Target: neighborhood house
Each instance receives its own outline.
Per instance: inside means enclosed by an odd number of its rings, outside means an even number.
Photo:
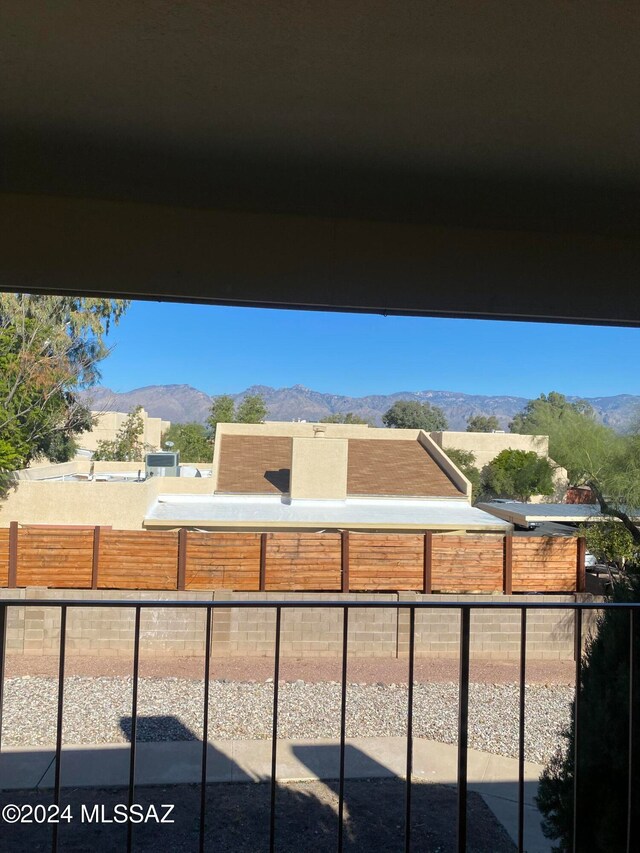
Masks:
[[[294,423],[267,423],[255,425],[217,424],[211,495],[160,493],[145,516],[144,527],[159,529],[189,527],[204,530],[295,530],[314,531],[344,529],[399,532],[420,530],[505,532],[511,529],[511,524],[471,506],[471,484],[427,433],[421,430],[371,429],[365,425]]]

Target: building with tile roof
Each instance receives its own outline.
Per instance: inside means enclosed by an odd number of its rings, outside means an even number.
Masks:
[[[190,527],[205,530],[333,530],[340,529],[394,531],[438,530],[443,531],[506,531],[512,525],[470,505],[471,484],[430,436],[422,430],[380,429],[359,425],[270,422],[256,425],[217,424],[211,495],[159,495],[148,512],[143,525],[148,528]]]

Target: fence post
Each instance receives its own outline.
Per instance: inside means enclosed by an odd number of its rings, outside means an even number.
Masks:
[[[8,588],[16,588],[17,584],[18,547],[18,522],[12,520],[9,527],[9,551],[8,574]]]
[[[349,593],[349,531],[344,529],[341,533],[341,561],[342,593]]]
[[[267,535],[266,533],[261,533],[260,538],[260,556],[259,579],[259,591],[263,593],[266,589],[266,557]]]
[[[93,538],[92,567],[91,589],[98,590],[99,553],[100,551],[100,537],[101,529],[99,525],[94,527]]]
[[[432,531],[427,531],[424,535],[423,577],[423,594],[431,594],[432,590],[432,571],[433,549],[433,535]]]
[[[577,544],[576,555],[577,559],[576,568],[576,592],[580,593],[585,592],[586,586],[586,574],[585,570],[586,548],[586,538],[581,536],[577,538]]]
[[[188,532],[186,528],[180,528],[178,532],[178,553],[177,576],[177,590],[185,590],[186,586],[186,568],[187,546],[187,536]]]
[[[504,536],[504,552],[503,575],[503,594],[508,595],[512,595],[512,579],[513,557],[513,537],[511,533]]]

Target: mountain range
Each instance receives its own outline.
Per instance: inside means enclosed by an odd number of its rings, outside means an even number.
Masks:
[[[300,385],[284,388],[255,385],[231,396],[238,402],[248,394],[262,394],[268,409],[267,420],[289,421],[297,419],[317,421],[332,414],[350,412],[380,426],[382,414],[398,400],[412,400],[431,403],[444,411],[451,430],[465,430],[468,417],[478,414],[496,416],[502,428],[507,430],[509,421],[527,404],[527,397],[476,395],[447,391],[401,391],[386,395],[372,395],[357,397],[318,392]],[[96,411],[116,411],[127,412],[139,404],[151,415],[175,422],[205,422],[212,400],[209,395],[189,385],[148,385],[122,394],[100,385],[83,393],[84,400]],[[624,431],[640,411],[640,396],[624,394],[608,397],[587,398],[602,422],[619,431]],[[574,401],[578,397],[567,397]]]

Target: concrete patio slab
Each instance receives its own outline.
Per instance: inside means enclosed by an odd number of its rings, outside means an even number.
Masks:
[[[480,794],[513,839],[517,841],[518,761],[514,759],[474,750],[468,750],[468,780],[470,789]],[[64,746],[60,780],[64,787],[119,787],[128,785],[130,744]],[[139,742],[136,749],[136,784],[142,786],[198,783],[201,779],[202,742],[192,741]],[[211,741],[207,747],[207,782],[269,781],[271,773],[271,740],[240,741]],[[339,777],[339,744],[333,739],[278,741],[277,779],[281,781],[333,780]],[[347,739],[345,755],[345,774],[347,779],[404,777],[406,768],[406,740],[400,737]],[[51,748],[20,749],[11,747],[0,754],[0,789],[13,790],[33,788],[46,789],[54,785],[55,751]],[[457,785],[457,746],[416,738],[414,742],[413,772],[415,779],[445,785]],[[549,853],[550,845],[541,832],[539,815],[534,800],[542,766],[525,762],[525,846],[528,853]]]

